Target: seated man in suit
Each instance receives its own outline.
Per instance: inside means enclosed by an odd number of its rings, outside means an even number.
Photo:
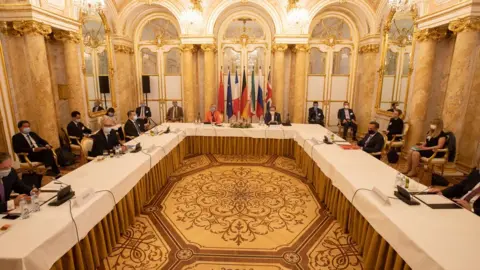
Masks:
[[[221,112],[216,109],[216,105],[214,104],[213,103],[210,107],[210,110],[205,113],[204,123],[210,123],[214,124],[221,125],[223,121],[223,116]]]
[[[25,185],[23,181],[20,181],[15,170],[12,167],[12,159],[8,153],[0,152],[0,213],[3,213],[7,211],[7,203],[9,200],[12,191],[21,194],[15,198],[14,201],[15,206],[18,206],[21,199],[29,196],[32,189],[29,186]],[[36,192],[40,192],[36,188],[32,190]]]
[[[480,158],[477,158],[477,167],[473,169],[469,175],[463,180],[459,183],[449,187],[443,190],[443,191],[437,188],[431,188],[428,192],[434,192],[444,196],[448,198],[452,199],[464,208],[475,213],[475,214],[480,215],[480,174],[479,170],[480,166]]]
[[[124,127],[125,129],[126,140],[129,141],[129,137],[137,137],[144,133],[140,129],[141,124],[137,121],[137,116],[135,112],[131,110],[127,112],[128,119],[126,122]]]
[[[324,117],[323,110],[318,107],[318,101],[314,101],[313,103],[313,107],[309,108],[309,112],[308,121],[310,124],[319,124],[323,126],[324,126]]]
[[[183,120],[183,110],[182,108],[178,106],[178,102],[176,101],[174,101],[172,102],[173,106],[168,109],[167,114],[167,121],[170,122],[178,122]]]
[[[94,103],[94,107],[92,109],[93,112],[103,111],[105,109],[101,106],[101,102],[98,100],[97,99]]]
[[[96,134],[92,136],[93,142],[92,150],[89,154],[89,156],[95,157],[103,154],[104,151],[110,151],[116,146],[121,145],[116,134],[115,130],[111,128],[115,126],[114,121],[108,118],[104,118],[102,123],[102,127]]]
[[[357,129],[356,118],[354,113],[352,109],[350,109],[349,104],[346,100],[343,105],[344,105],[344,108],[340,109],[339,108],[338,114],[337,116],[340,122],[344,129],[343,132],[343,138],[346,139],[347,133],[349,128],[352,128],[353,138],[354,141],[356,141],[356,135]]]
[[[12,142],[13,148],[15,153],[27,153],[29,161],[42,162],[47,167],[51,167],[51,172],[52,173],[48,172],[49,175],[58,176],[60,175],[60,171],[58,167],[53,153],[52,146],[45,140],[35,133],[31,132],[30,123],[25,120],[21,120],[17,126],[21,132],[16,134],[12,138]],[[23,156],[19,156],[22,162],[25,162]]]
[[[362,150],[368,153],[373,153],[380,152],[382,149],[384,145],[384,138],[378,131],[379,127],[379,123],[374,121],[373,121],[369,123],[368,129],[368,133],[362,140],[358,142],[358,146],[362,147]],[[380,158],[380,156],[377,157]]]
[[[92,131],[86,127],[84,125],[81,121],[81,116],[80,112],[74,110],[71,114],[72,120],[67,126],[67,131],[69,136],[73,136],[78,138],[78,140],[72,140],[72,143],[78,145],[84,136],[88,137],[91,133]]]
[[[141,128],[142,132],[144,132],[149,129],[149,119],[151,118],[152,114],[150,109],[147,105],[145,101],[142,101],[139,107],[136,108],[136,113],[138,118],[138,122],[141,124]]]
[[[393,139],[393,135],[399,135],[403,134],[404,123],[402,119],[398,117],[400,116],[400,114],[399,110],[394,110],[393,113],[393,118],[391,118],[386,132],[388,140],[390,141]],[[399,137],[395,139],[397,140],[401,140],[401,138]]]
[[[264,119],[266,124],[269,125],[278,125],[282,123],[280,113],[277,113],[276,110],[276,106],[270,106],[270,111],[266,113]]]

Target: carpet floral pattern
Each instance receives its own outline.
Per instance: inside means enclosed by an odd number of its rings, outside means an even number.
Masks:
[[[136,222],[123,237],[103,264],[103,269],[183,269],[214,270],[234,269],[257,270],[296,269],[363,269],[362,260],[355,244],[349,235],[343,233],[337,222],[323,208],[314,195],[312,187],[305,183],[305,179],[300,170],[296,168],[295,161],[287,158],[274,156],[244,156],[201,155],[189,157],[170,179],[166,187],[144,207],[144,214],[137,218]]]

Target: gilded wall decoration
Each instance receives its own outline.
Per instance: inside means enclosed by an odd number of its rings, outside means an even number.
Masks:
[[[69,31],[57,30],[56,29],[53,33],[54,38],[57,40],[64,42],[72,42],[77,44],[79,43],[81,39],[81,35],[77,33]]]
[[[467,31],[480,31],[480,17],[468,17],[459,19],[453,21],[449,24],[448,29],[455,33],[457,33]]]
[[[380,47],[380,45],[378,44],[370,44],[362,46],[359,48],[359,52],[360,54],[369,53],[379,53]]]
[[[133,48],[129,47],[130,46],[120,45],[114,45],[114,51],[119,53],[132,54],[134,53]]]
[[[429,29],[424,29],[416,31],[414,34],[415,39],[421,42],[430,40],[437,41],[441,40],[441,39],[445,38],[447,33],[446,28],[427,28]]]

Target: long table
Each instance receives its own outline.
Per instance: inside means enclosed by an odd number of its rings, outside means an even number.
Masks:
[[[146,153],[130,153],[119,158],[110,158],[100,162],[91,162],[62,177],[61,181],[70,185],[78,193],[90,188],[96,191],[92,199],[80,207],[73,206],[71,213],[69,203],[56,207],[42,206],[42,210],[26,220],[8,221],[0,218],[0,226],[7,223],[14,225],[0,237],[0,269],[59,269],[70,268],[85,269],[89,267],[77,265],[79,260],[95,265],[108,253],[120,235],[134,221],[133,217],[140,213],[143,203],[160,190],[170,173],[179,166],[184,154],[207,152],[255,154],[283,154],[294,155],[299,165],[303,167],[322,200],[344,225],[345,229],[358,238],[362,247],[372,249],[382,250],[374,245],[388,246],[389,250],[394,250],[403,261],[402,268],[425,269],[472,269],[476,264],[476,247],[480,240],[480,235],[475,233],[480,226],[480,218],[465,210],[432,210],[427,205],[408,206],[397,200],[391,200],[391,205],[386,205],[372,192],[364,189],[378,188],[385,194],[393,195],[395,178],[397,171],[367,154],[357,150],[345,150],[338,146],[319,143],[329,131],[318,125],[294,124],[290,127],[270,127],[254,125],[252,129],[235,129],[227,127],[176,123],[168,125],[173,133],[156,136],[142,135],[130,144],[140,142]],[[95,245],[105,246],[92,251],[87,255],[81,251]],[[376,260],[376,256],[368,256],[369,260]],[[77,243],[77,230],[80,239],[82,243]],[[293,141],[294,148],[289,144],[284,141]],[[419,183],[417,189],[425,189]],[[106,239],[103,244],[97,239]]]

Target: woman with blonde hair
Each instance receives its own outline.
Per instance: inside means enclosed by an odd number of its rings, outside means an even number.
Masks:
[[[427,134],[425,142],[421,144],[414,146],[408,154],[407,159],[407,165],[408,163],[407,171],[403,172],[408,175],[406,176],[412,177],[416,176],[416,168],[418,167],[421,157],[431,157],[436,149],[442,149],[446,147],[446,135],[443,131],[443,121],[440,119],[435,119],[430,122],[430,128]],[[445,153],[441,152],[436,154],[436,158],[444,157]]]

